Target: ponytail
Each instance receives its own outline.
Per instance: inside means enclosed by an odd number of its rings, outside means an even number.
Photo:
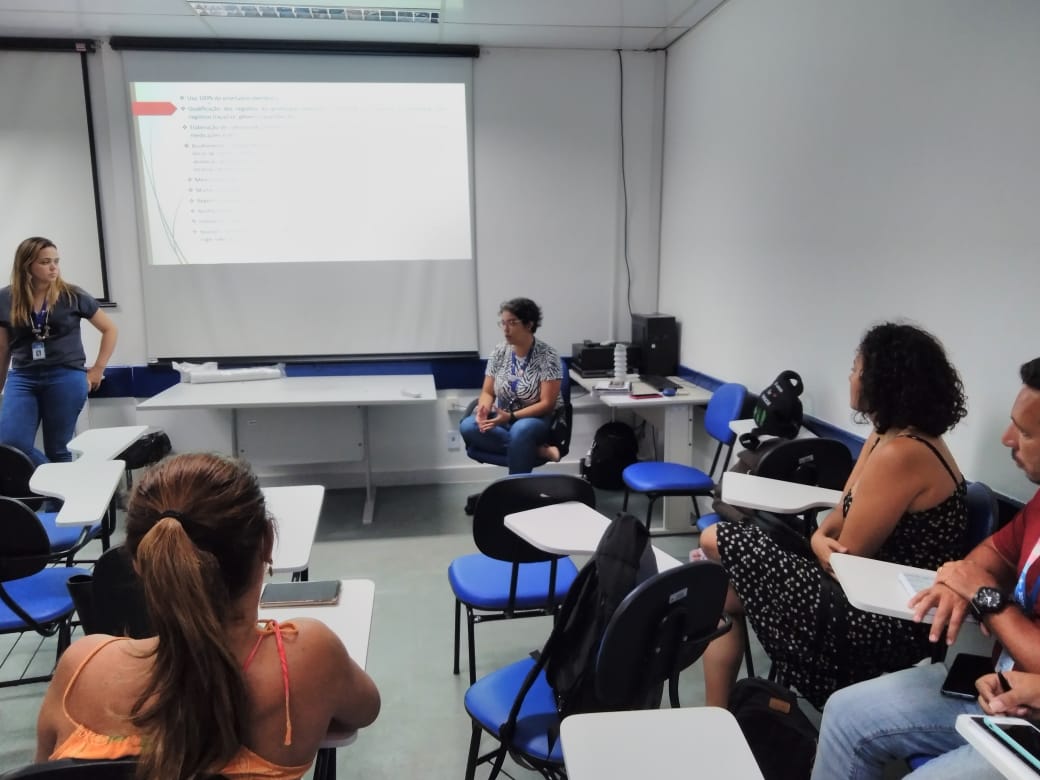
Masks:
[[[135,556],[149,613],[158,636],[151,673],[144,692],[131,710],[131,722],[142,734],[142,752],[137,772],[137,779],[165,778],[189,780],[221,770],[245,742],[248,700],[242,672],[225,638],[220,616],[228,614],[231,600],[215,555],[194,545],[183,524],[191,521],[167,510],[139,541]]]

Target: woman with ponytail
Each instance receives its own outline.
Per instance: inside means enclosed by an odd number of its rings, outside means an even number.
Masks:
[[[139,756],[138,777],[187,780],[219,773],[228,778],[302,778],[326,735],[365,727],[375,720],[381,703],[374,683],[348,654],[338,637],[319,620],[298,619],[280,624],[258,620],[258,602],[275,534],[257,480],[242,462],[215,455],[195,454],[170,457],[149,471],[134,489],[127,512],[127,549],[140,576],[156,637],[140,640],[92,634],[77,641],[63,654],[44,700],[38,723],[37,760]]]

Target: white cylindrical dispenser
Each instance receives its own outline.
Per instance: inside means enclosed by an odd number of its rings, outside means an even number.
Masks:
[[[619,385],[625,384],[627,377],[627,346],[623,343],[616,343],[614,349],[614,357],[613,364],[614,368],[613,383]]]

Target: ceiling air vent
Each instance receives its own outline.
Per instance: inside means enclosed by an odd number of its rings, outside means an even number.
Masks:
[[[424,9],[358,7],[247,3],[233,2],[197,2],[189,0],[189,4],[198,16],[248,18],[312,19],[327,20],[420,23],[439,23],[439,11]]]

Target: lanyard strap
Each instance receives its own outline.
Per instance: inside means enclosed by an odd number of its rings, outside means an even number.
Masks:
[[[516,395],[519,381],[523,376],[530,358],[530,351],[521,364],[518,360],[515,351],[511,351],[511,374],[512,378],[509,383],[513,394]]]
[[[31,312],[33,323],[33,328],[34,334],[38,337],[42,335],[45,337],[48,324],[49,324],[49,311],[47,305],[47,300],[45,296],[43,303],[39,312]]]
[[[1014,591],[1014,597],[1017,602],[1022,605],[1027,614],[1032,614],[1034,606],[1040,593],[1040,576],[1038,576],[1027,596],[1026,591],[1026,581],[1029,570],[1040,555],[1040,539],[1038,539],[1031,552],[1021,572]]]

